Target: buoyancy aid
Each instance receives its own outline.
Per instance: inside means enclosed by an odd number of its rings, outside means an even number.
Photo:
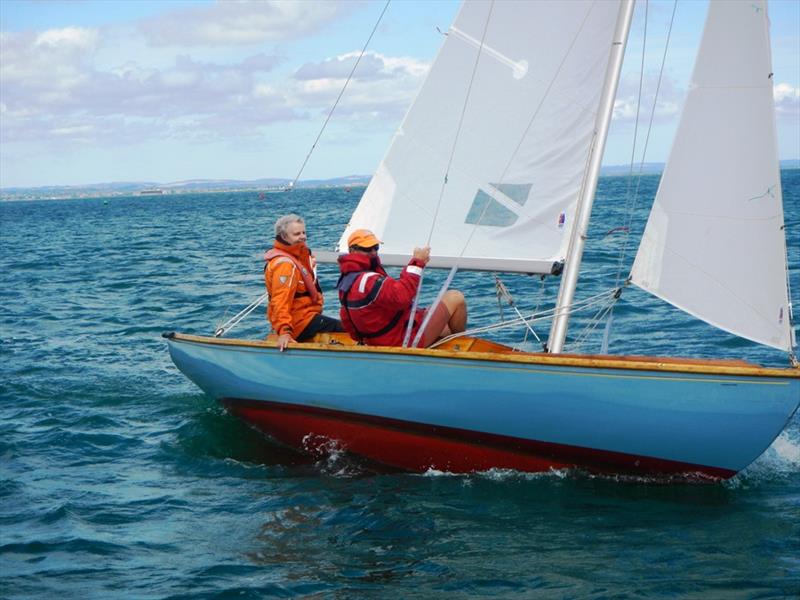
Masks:
[[[285,251],[278,248],[272,248],[264,254],[265,270],[267,269],[271,260],[278,258],[287,260],[294,264],[300,273],[305,286],[305,290],[302,294],[310,295],[313,302],[317,300],[321,291],[318,283],[315,277],[297,258]]]
[[[423,266],[421,262],[413,258],[401,274],[399,279],[390,278],[377,258],[365,254],[353,253],[339,258],[341,274],[337,287],[341,303],[340,317],[345,328],[354,340],[370,345],[401,346],[404,336]],[[420,325],[415,318],[414,330]]]
[[[314,317],[322,312],[324,301],[320,287],[313,274],[313,257],[305,244],[288,245],[277,239],[272,249],[265,253],[264,258],[266,262],[264,271],[265,285],[270,298],[267,310],[267,317],[276,333],[281,334],[287,333],[295,337],[300,335]]]

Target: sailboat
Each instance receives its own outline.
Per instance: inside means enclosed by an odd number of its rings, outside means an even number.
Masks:
[[[430,348],[361,346],[341,334],[324,334],[279,353],[273,336],[255,340],[165,333],[173,362],[189,379],[233,413],[283,443],[310,453],[332,445],[390,467],[413,471],[471,472],[497,468],[530,471],[577,468],[591,472],[720,480],[734,476],[762,454],[787,425],[800,404],[800,372],[795,357],[773,104],[766,2],[712,2],[682,117],[628,282],[722,330],[787,353],[788,367],[768,368],[744,361],[563,353],[600,166],[634,7],[633,1],[495,2],[480,0],[463,4],[425,81],[341,237],[337,251],[345,252],[351,230],[369,227],[382,241],[383,264],[404,264],[421,231],[428,231],[435,256],[428,266],[547,275],[561,280],[547,352],[522,352],[480,337],[460,336]]]

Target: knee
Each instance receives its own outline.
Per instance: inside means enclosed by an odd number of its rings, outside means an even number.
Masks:
[[[450,290],[445,293],[444,298],[448,305],[455,307],[461,306],[465,306],[466,302],[463,293],[458,290]]]

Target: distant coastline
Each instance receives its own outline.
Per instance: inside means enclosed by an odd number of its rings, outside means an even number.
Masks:
[[[18,187],[0,188],[0,201],[33,199],[46,200],[89,198],[101,198],[123,196],[151,196],[160,197],[183,194],[239,192],[250,191],[257,193],[271,193],[282,191],[293,182],[289,179],[270,178],[249,181],[241,180],[193,180],[168,183],[146,182],[120,182],[67,186]],[[348,176],[324,180],[305,180],[297,183],[294,189],[313,188],[353,188],[365,186],[370,182],[371,176]]]
[[[183,181],[169,183],[149,182],[120,182],[67,186],[15,187],[0,188],[0,201],[11,200],[100,198],[108,197],[140,195],[165,196],[190,193],[215,193],[251,191],[255,193],[273,193],[284,189],[291,183],[291,179],[268,178],[255,180],[214,180],[206,179]],[[367,186],[372,176],[364,175],[352,175],[344,177],[320,180],[305,180],[297,183],[296,188],[335,188],[346,187],[354,188]],[[663,171],[664,163],[645,163],[632,168],[628,165],[615,165],[601,167],[601,177],[626,176],[630,174],[658,175]],[[780,169],[800,169],[800,158],[780,161]]]

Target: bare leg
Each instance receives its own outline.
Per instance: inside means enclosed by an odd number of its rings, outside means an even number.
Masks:
[[[447,309],[450,315],[447,325],[441,335],[448,335],[451,333],[459,333],[465,331],[467,322],[467,311],[465,299],[462,293],[457,290],[448,290],[442,298],[442,302]]]
[[[436,307],[421,341],[421,347],[428,347],[439,338],[448,336],[454,333],[459,333],[464,331],[466,327],[467,315],[466,305],[463,294],[455,289],[445,292],[440,302]]]

